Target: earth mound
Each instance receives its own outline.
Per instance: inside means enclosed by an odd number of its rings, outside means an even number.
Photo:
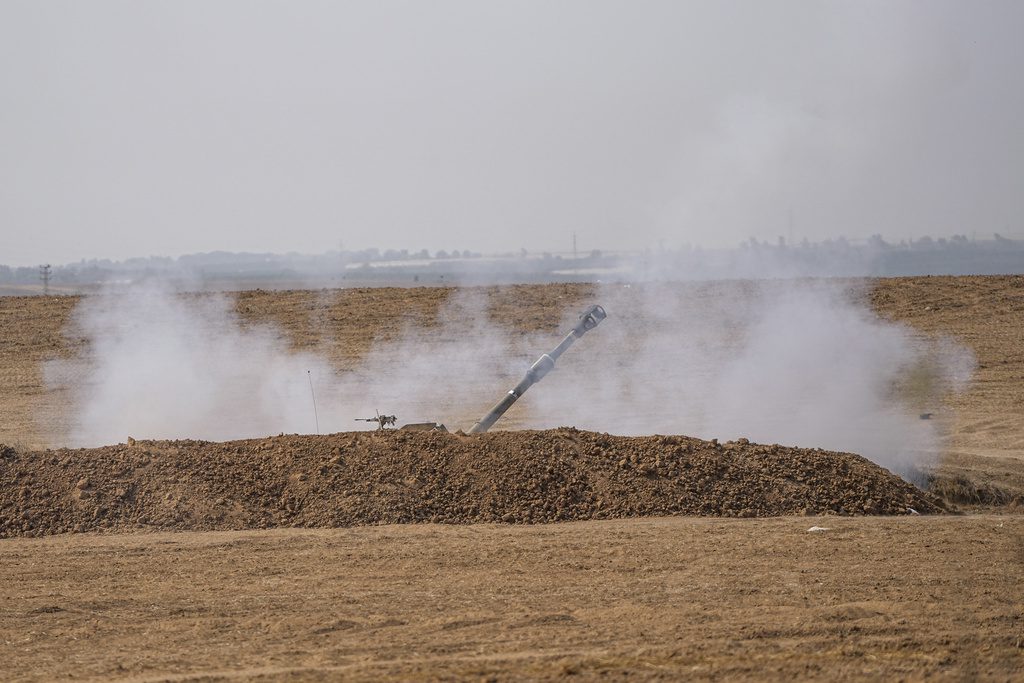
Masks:
[[[533,523],[662,515],[739,516],[897,514],[942,512],[938,500],[861,457],[846,453],[737,442],[720,443],[681,436],[620,437],[565,428],[545,431],[495,432],[477,436],[431,432],[355,432],[316,436],[295,435],[217,443],[198,441],[136,441],[100,448],[23,452],[0,445],[0,529],[0,538],[102,530],[127,531],[145,529],[201,530],[288,527],[337,527],[389,523]]]

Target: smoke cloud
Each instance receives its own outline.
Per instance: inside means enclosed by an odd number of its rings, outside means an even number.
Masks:
[[[47,383],[53,388],[68,388],[72,393],[73,416],[67,437],[69,444],[87,446],[123,441],[126,437],[227,439],[286,431],[312,431],[316,428],[306,370],[319,377],[332,374],[327,362],[311,354],[288,352],[274,329],[268,326],[243,326],[225,295],[180,295],[164,284],[151,283],[128,290],[109,288],[100,295],[85,298],[78,308],[70,334],[88,339],[88,352],[83,358],[50,362],[46,369]]]
[[[942,451],[943,397],[964,389],[975,364],[969,350],[949,340],[928,340],[902,325],[880,319],[863,302],[862,294],[825,281],[712,282],[687,288],[690,296],[680,297],[677,285],[607,287],[603,292],[610,324],[583,341],[597,347],[586,353],[602,359],[591,372],[576,368],[573,386],[537,393],[541,411],[559,412],[564,423],[627,434],[682,433],[706,438],[739,439],[855,452],[907,477],[934,464]],[[938,419],[921,419],[926,412]]]
[[[593,299],[608,310],[608,320],[575,344],[554,370],[511,409],[497,428],[546,428],[567,425],[625,435],[666,433],[853,451],[908,478],[935,463],[942,451],[943,397],[964,388],[974,367],[971,353],[953,341],[926,339],[905,326],[882,320],[865,305],[863,293],[832,282],[793,281],[605,285]],[[354,420],[380,412],[399,415],[399,422],[435,421],[466,430],[513,385],[540,354],[553,348],[575,321],[580,302],[566,303],[560,328],[527,334],[493,318],[490,289],[457,289],[427,325],[411,324],[395,339],[377,341],[353,368],[319,354],[294,349],[281,329],[240,319],[230,296],[182,294],[155,283],[127,291],[109,290],[82,300],[69,334],[89,340],[83,357],[50,362],[45,371],[50,388],[70,391],[73,418],[59,440],[82,447],[122,441],[127,437],[227,439],[296,432],[309,433],[316,429],[310,383],[315,391],[321,433],[374,427]]]
[[[469,419],[469,411],[493,395],[502,378],[511,375],[522,352],[515,341],[487,322],[484,290],[465,289],[453,295],[426,331],[410,326],[395,340],[375,344],[357,367],[341,371],[323,355],[293,349],[283,331],[269,324],[247,324],[235,311],[233,299],[225,293],[186,294],[166,282],[150,282],[128,288],[112,286],[82,300],[67,335],[89,341],[82,357],[50,361],[43,372],[49,389],[68,393],[72,410],[66,429],[52,440],[76,446],[94,446],[136,438],[191,438],[222,440],[285,433],[333,432],[372,427],[354,419],[374,416],[375,410],[429,420]]]

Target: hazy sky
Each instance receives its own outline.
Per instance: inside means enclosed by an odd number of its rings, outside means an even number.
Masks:
[[[906,2],[542,1],[188,2],[0,0],[0,263],[24,265],[216,250],[320,252],[345,247],[566,251],[576,231],[580,249],[732,244],[749,238],[906,237],[962,233],[1024,235],[1024,1]]]

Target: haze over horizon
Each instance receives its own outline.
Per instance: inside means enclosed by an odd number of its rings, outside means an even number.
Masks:
[[[320,253],[341,248],[568,251],[575,231],[580,250],[733,245],[745,240],[864,238],[877,233],[890,240],[959,234],[1024,238],[1024,79],[1023,3],[1015,2],[556,2],[149,2],[6,2],[0,5],[0,263],[14,266],[216,251]]]

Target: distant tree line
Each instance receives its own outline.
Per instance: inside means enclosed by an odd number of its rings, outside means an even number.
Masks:
[[[400,280],[407,275],[414,282],[455,281],[501,274],[508,280],[541,281],[612,278],[631,279],[657,278],[690,279],[796,276],[886,276],[932,274],[1024,273],[1024,240],[1012,240],[995,233],[991,239],[976,240],[960,234],[947,238],[924,237],[892,243],[877,234],[864,240],[830,239],[789,244],[782,236],[772,243],[751,238],[733,249],[706,249],[696,246],[628,252],[606,252],[594,250],[576,255],[521,251],[488,256],[468,250],[369,249],[353,251],[334,251],[316,255],[257,253],[211,252],[186,255],[176,258],[153,256],[122,260],[94,259],[52,266],[50,284],[63,287],[94,284],[116,279],[134,279],[164,275],[179,275],[244,281],[314,278],[346,279],[346,273],[357,273],[361,279]],[[12,267],[0,264],[0,284],[13,285],[41,284],[39,267]]]

